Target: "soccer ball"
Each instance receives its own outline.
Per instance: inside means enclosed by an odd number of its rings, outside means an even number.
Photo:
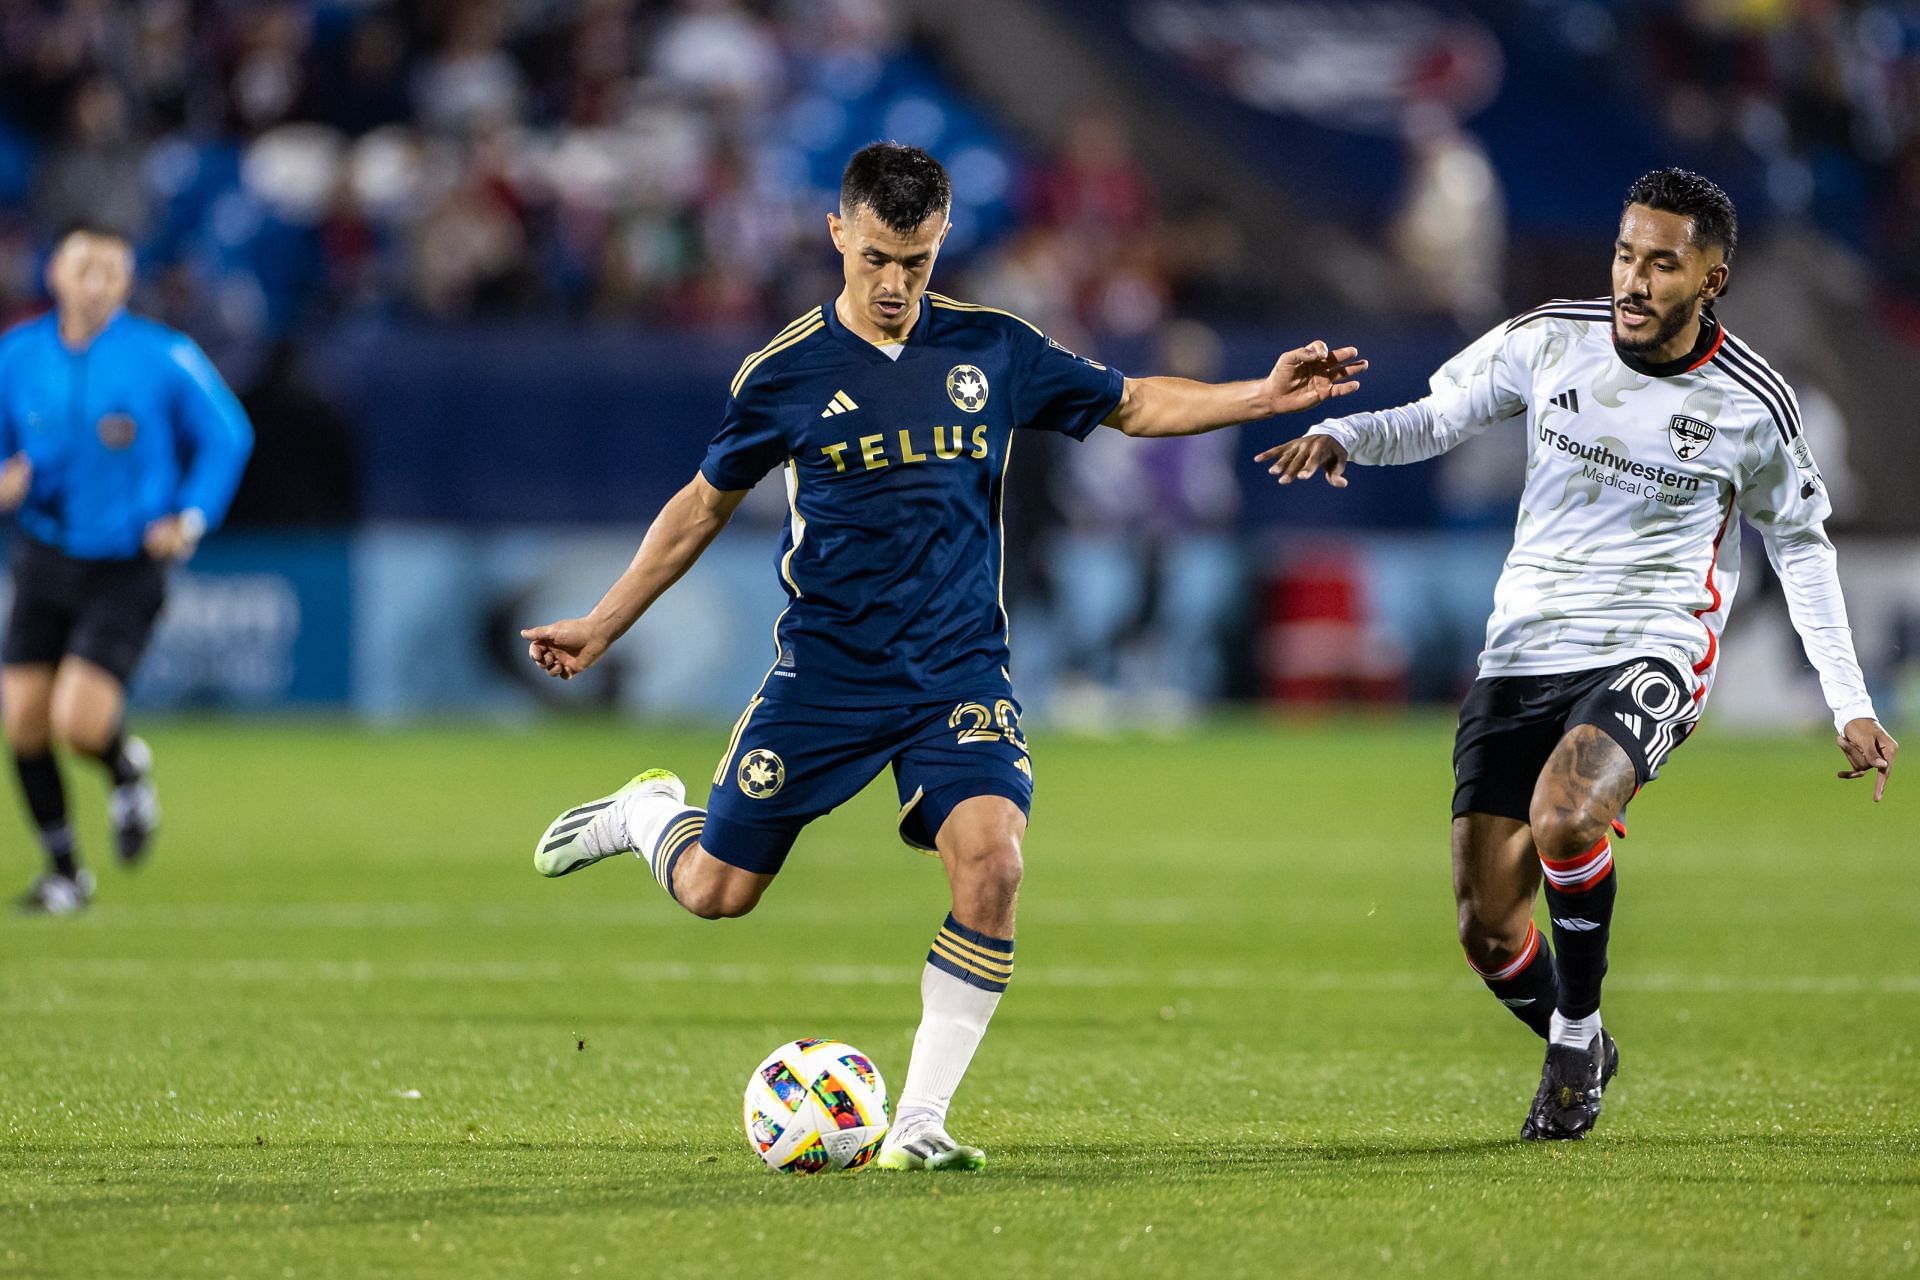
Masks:
[[[744,1099],[744,1124],[751,1147],[770,1168],[783,1173],[807,1174],[863,1167],[878,1150],[889,1125],[887,1087],[869,1058],[843,1042],[804,1038],[779,1047],[757,1067],[747,1083]]]

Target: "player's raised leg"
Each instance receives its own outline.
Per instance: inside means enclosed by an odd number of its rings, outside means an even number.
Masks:
[[[1485,813],[1465,813],[1453,821],[1453,882],[1457,906],[1459,937],[1470,966],[1496,998],[1539,1036],[1547,1039],[1558,996],[1553,950],[1534,925],[1534,906],[1541,879],[1541,868],[1531,827],[1523,821]]]
[[[1531,827],[1545,877],[1559,985],[1558,1003],[1551,1022],[1541,1084],[1522,1131],[1522,1137],[1543,1140],[1580,1138],[1592,1128],[1600,1113],[1603,1088],[1617,1066],[1617,1051],[1600,1023],[1601,985],[1607,970],[1607,949],[1617,887],[1609,836],[1611,823],[1631,799],[1638,784],[1635,762],[1615,739],[1594,724],[1577,724],[1561,739],[1538,780],[1532,804]]]
[[[8,663],[0,673],[0,714],[24,798],[48,865],[48,871],[37,879],[18,903],[22,911],[69,915],[85,906],[91,895],[92,876],[79,866],[60,772],[54,756],[51,713],[55,668],[52,663]]]
[[[667,770],[656,769],[643,772],[613,794],[565,810],[547,827],[535,849],[535,867],[549,877],[563,876],[624,852],[640,857],[668,895],[694,915],[710,919],[738,917],[751,911],[775,877],[728,864],[707,851],[700,843],[708,822],[706,810],[686,805],[684,782]]]
[[[949,878],[953,907],[933,940],[922,975],[923,1013],[892,1127],[876,1163],[888,1169],[978,1169],[986,1163],[983,1151],[956,1142],[945,1132],[946,1113],[1013,973],[1015,904],[1022,873],[1021,844],[1028,820],[1018,805],[1004,796],[984,795],[962,800],[940,826],[935,843]]]

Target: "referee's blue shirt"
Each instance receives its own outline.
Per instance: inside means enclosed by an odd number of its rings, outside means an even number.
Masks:
[[[17,326],[0,337],[0,461],[24,451],[32,465],[31,486],[17,517],[25,535],[80,559],[119,560],[140,556],[149,522],[196,509],[211,531],[226,514],[253,443],[253,431],[237,399],[196,343],[177,331],[121,310],[85,348],[72,350],[61,339],[56,312]]]

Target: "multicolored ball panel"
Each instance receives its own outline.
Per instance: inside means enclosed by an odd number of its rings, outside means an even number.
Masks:
[[[747,1129],[750,1142],[754,1145],[756,1151],[764,1156],[768,1149],[776,1144],[784,1131],[782,1126],[771,1117],[757,1108],[750,1106],[748,1113]]]
[[[761,1068],[761,1074],[777,1099],[788,1107],[790,1111],[799,1109],[805,1102],[808,1091],[785,1061],[769,1063]]]
[[[848,1161],[846,1167],[849,1171],[858,1169],[866,1165],[878,1152],[884,1140],[885,1131],[883,1130],[858,1150]]]
[[[879,1074],[871,1062],[864,1056],[856,1052],[850,1052],[839,1056],[840,1063],[854,1074],[857,1079],[869,1089],[881,1087]]]
[[[748,1080],[742,1115],[749,1143],[766,1165],[781,1172],[805,1174],[864,1167],[878,1150],[888,1127],[888,1101],[885,1083],[869,1058],[841,1042],[807,1038],[783,1046],[762,1062]]]
[[[817,1133],[811,1140],[781,1166],[781,1171],[790,1173],[811,1174],[826,1170],[831,1165],[831,1157]]]
[[[817,1078],[812,1087],[812,1092],[823,1113],[834,1128],[843,1129],[859,1127],[868,1123],[868,1119],[855,1100],[830,1073]]]

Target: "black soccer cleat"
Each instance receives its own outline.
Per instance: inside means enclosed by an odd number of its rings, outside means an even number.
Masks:
[[[1619,1055],[1615,1041],[1603,1031],[1583,1050],[1557,1045],[1548,1045],[1541,1082],[1519,1135],[1525,1141],[1581,1140],[1593,1127],[1601,1112],[1603,1092],[1618,1071]]]

